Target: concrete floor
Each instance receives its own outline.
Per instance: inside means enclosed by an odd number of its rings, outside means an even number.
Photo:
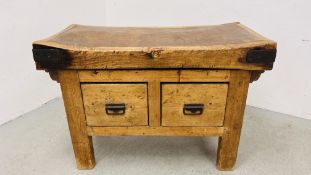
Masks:
[[[255,174],[306,175],[311,174],[311,121],[252,107],[247,107],[245,117],[238,158],[235,170],[230,172],[222,172],[217,170],[215,166],[217,145],[217,139],[204,137],[94,137],[94,145],[97,164],[93,170],[77,170],[72,149],[62,100],[56,99],[39,108],[26,114],[15,120],[0,126],[0,174],[6,175],[49,174],[53,175],[92,174],[146,174],[225,174],[248,175]]]

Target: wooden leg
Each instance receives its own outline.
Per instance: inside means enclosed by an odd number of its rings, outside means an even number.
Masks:
[[[67,118],[74,151],[77,165],[78,169],[92,169],[95,165],[95,161],[93,148],[92,141],[92,137],[88,136],[87,131],[87,127],[86,123],[82,97],[79,79],[77,71],[73,70],[63,70],[58,72],[58,76],[61,86]]]
[[[237,156],[240,137],[246,100],[247,94],[250,78],[250,74],[248,71],[236,70],[232,70],[230,77],[228,94],[224,124],[224,128],[225,130],[223,135],[219,139],[217,155],[217,168],[220,170],[232,170],[235,164]]]

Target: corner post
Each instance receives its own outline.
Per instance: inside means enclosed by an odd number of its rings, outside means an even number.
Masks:
[[[92,169],[95,165],[95,161],[92,141],[92,137],[87,135],[87,127],[86,123],[82,97],[79,78],[77,70],[58,70],[58,76],[60,83],[66,112],[71,138],[77,165],[78,169]]]
[[[238,148],[239,144],[244,112],[245,107],[248,88],[250,80],[250,71],[240,70],[231,70],[230,77],[226,108],[224,123],[224,128],[225,130],[223,135],[219,139],[217,155],[217,168],[220,170],[232,170],[235,164],[237,158]]]

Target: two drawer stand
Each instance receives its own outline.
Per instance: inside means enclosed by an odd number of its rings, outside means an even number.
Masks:
[[[33,54],[37,69],[48,71],[52,79],[60,82],[74,151],[78,169],[92,169],[95,165],[95,161],[92,140],[92,136],[135,136],[139,135],[150,136],[210,136],[219,137],[217,157],[217,169],[222,170],[231,170],[236,161],[245,105],[249,83],[259,78],[260,74],[267,70],[271,70],[276,56],[276,43],[258,34],[239,23],[231,23],[222,25],[206,26],[170,27],[101,27],[78,25],[72,25],[54,36],[33,43]]]

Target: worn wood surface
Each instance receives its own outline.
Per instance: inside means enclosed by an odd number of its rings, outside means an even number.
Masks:
[[[58,71],[58,76],[61,86],[68,123],[70,131],[71,138],[76,160],[77,166],[80,169],[92,169],[95,165],[94,151],[93,150],[92,139],[87,132],[83,103],[78,75],[77,71],[74,70],[70,71],[65,70],[63,71]]]
[[[63,49],[67,51],[71,59],[70,63],[64,68],[71,69],[131,69],[154,68],[199,68],[222,69],[235,69],[260,70],[271,69],[273,63],[260,63],[252,64],[246,63],[245,58],[248,51],[253,48],[276,49],[276,43],[258,34],[239,23],[231,23],[222,25],[206,26],[178,27],[103,27],[76,25],[72,25],[63,31],[53,36],[46,39],[33,42],[34,47],[44,46]],[[38,64],[37,69],[45,69]]]
[[[230,70],[160,70],[162,71],[154,70],[79,70],[79,77],[81,82],[134,82],[132,81],[139,82],[157,81],[164,82],[228,82],[230,78]]]
[[[87,123],[90,126],[141,126],[148,125],[148,117],[147,94],[147,84],[81,84],[82,91],[85,111]],[[125,103],[126,108],[124,114],[120,115],[108,115],[105,110],[105,104],[112,104],[121,103]]]
[[[145,127],[141,126],[143,127],[87,127],[88,134],[91,136],[221,136],[223,133],[223,127]]]
[[[250,82],[251,83],[258,80],[260,77],[262,73],[264,73],[263,69],[262,71],[251,71]]]
[[[148,102],[149,114],[149,126],[160,126],[161,124],[161,89],[160,80],[154,79],[152,79],[148,81]]]
[[[228,23],[228,24],[205,26],[168,27],[115,27],[93,26],[79,25],[75,24],[70,26],[61,32],[44,40],[34,42],[34,44],[50,45],[51,46],[71,50],[110,50],[113,48],[122,49],[120,50],[139,49],[157,47],[168,47],[175,48],[186,47],[213,46],[229,45],[240,44],[240,45],[258,42],[265,42],[269,43],[270,40],[258,34],[239,23]]]
[[[250,80],[250,71],[245,71],[237,70],[235,71],[231,71],[227,101],[225,117],[224,122],[224,133],[219,139],[217,158],[217,165],[218,169],[223,170],[232,170],[235,164],[237,157],[239,143],[242,125],[243,123],[243,118],[246,101],[247,93]]]
[[[257,80],[263,71],[272,69],[276,51],[276,43],[260,35],[239,23],[231,23],[222,25],[206,26],[178,27],[107,27],[72,25],[63,31],[49,38],[33,42],[33,51],[37,69],[43,69],[51,73],[51,78],[60,81],[74,150],[79,169],[91,169],[95,164],[91,136],[136,135],[163,136],[219,136],[217,159],[217,167],[221,170],[231,170],[236,161],[246,99],[249,82]],[[125,115],[107,116],[104,105],[108,103],[126,103]],[[183,110],[184,104],[199,104],[204,104],[203,113],[198,115],[184,115]]]
[[[95,164],[90,136],[128,136],[132,135],[161,136],[219,136],[219,140],[217,156],[217,167],[221,170],[231,170],[236,161],[246,99],[248,86],[251,79],[256,79],[256,73],[252,75],[252,71],[238,70],[84,70],[72,71],[58,71],[58,76],[61,83],[66,109],[68,116],[68,121],[72,135],[75,152],[79,168],[84,169],[90,168]],[[141,103],[140,107],[128,108],[134,111],[125,111],[129,114],[133,113],[132,119],[128,120],[121,119],[118,121],[107,124],[111,121],[105,119],[104,106],[108,98],[108,103],[127,103],[127,107],[139,104]],[[183,104],[203,103],[204,107],[203,114],[192,116],[183,115]],[[84,106],[86,116],[83,114],[82,99],[83,94]],[[96,114],[93,119],[89,120],[89,116]],[[86,122],[85,117],[89,121],[94,120],[90,123]],[[77,115],[80,117],[72,118]],[[74,110],[71,106],[75,106]],[[120,99],[124,101],[117,101]]]
[[[228,84],[199,84],[162,84],[162,126],[222,126],[224,117],[226,102]],[[183,112],[183,108],[184,104],[197,104],[199,103],[204,105],[203,113],[199,115],[185,115]]]
[[[161,91],[160,83],[163,82],[228,82],[230,77],[230,70],[164,70],[160,71],[152,70],[79,70],[79,77],[81,82],[86,82],[90,83],[95,82],[142,82],[148,82],[148,97],[149,119],[149,126],[160,126],[161,114],[161,99],[160,101],[161,94],[160,89]],[[94,93],[92,90],[90,93]]]

